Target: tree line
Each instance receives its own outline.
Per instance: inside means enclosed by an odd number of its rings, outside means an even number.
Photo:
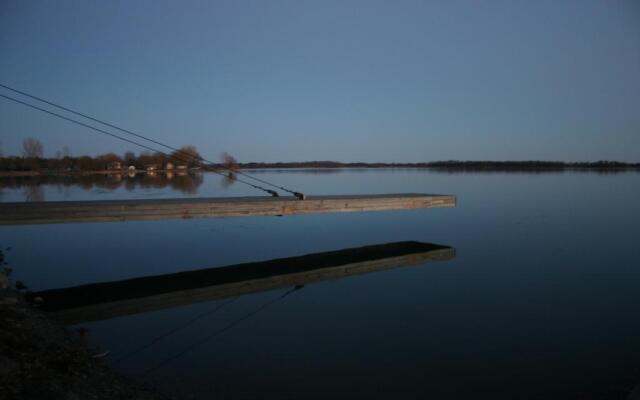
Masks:
[[[0,171],[100,171],[116,169],[125,169],[132,166],[138,169],[145,169],[152,167],[159,169],[165,169],[169,163],[175,167],[182,166],[193,168],[201,164],[201,157],[196,147],[191,145],[182,146],[179,150],[168,154],[157,152],[143,151],[138,154],[128,151],[121,155],[111,152],[95,156],[82,155],[74,157],[66,146],[53,157],[44,157],[44,147],[39,140],[32,138],[23,139],[21,155],[6,156],[0,155]]]
[[[592,169],[610,171],[640,168],[640,163],[628,163],[615,161],[579,162],[539,161],[461,161],[457,160],[411,163],[373,163],[355,162],[347,163],[331,161],[274,162],[270,163],[260,162],[239,163],[233,156],[223,152],[221,162],[212,164],[204,163],[196,147],[191,145],[184,146],[170,154],[146,151],[136,154],[129,150],[121,156],[112,152],[91,157],[87,155],[73,157],[67,147],[56,153],[55,157],[43,157],[44,147],[38,139],[28,138],[23,141],[22,156],[0,156],[0,171],[98,171],[113,170],[116,165],[122,170],[132,166],[139,170],[150,168],[165,169],[169,163],[176,167],[183,166],[190,168],[206,165],[213,168],[233,171],[239,169],[270,169],[315,168],[331,169],[348,168],[426,168],[456,171],[547,171],[571,169]]]
[[[263,169],[274,168],[278,169],[299,168],[325,168],[329,169],[350,168],[424,168],[450,170],[485,170],[489,171],[512,170],[516,171],[537,170],[589,169],[635,169],[640,168],[640,163],[627,163],[615,161],[580,162],[536,161],[468,161],[450,160],[448,161],[441,161],[410,163],[385,163],[381,162],[373,163],[355,162],[347,163],[332,161],[279,162],[273,163],[240,163],[239,167],[245,169]]]

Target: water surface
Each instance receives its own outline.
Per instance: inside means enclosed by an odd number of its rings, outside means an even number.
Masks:
[[[583,172],[525,173],[447,173],[424,170],[399,169],[391,170],[312,170],[255,172],[259,177],[311,194],[351,194],[416,192],[458,195],[457,208],[316,215],[1,227],[0,245],[13,247],[7,255],[16,279],[24,281],[34,291],[269,260],[392,242],[415,241],[454,247],[455,258],[313,283],[297,289],[288,287],[82,324],[88,329],[90,346],[110,351],[107,361],[121,372],[179,398],[434,398],[481,397],[504,398],[623,399],[640,380],[640,245],[640,173],[601,174]],[[49,181],[33,183],[1,180],[1,201],[98,199],[257,195],[261,194],[213,174],[184,177],[181,185],[161,177],[103,177],[99,182]]]

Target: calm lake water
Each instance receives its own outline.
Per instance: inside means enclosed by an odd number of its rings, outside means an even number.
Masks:
[[[259,177],[312,194],[350,194],[420,192],[458,195],[457,208],[316,215],[0,227],[0,245],[13,247],[6,255],[15,275],[34,291],[289,257],[391,242],[416,241],[454,247],[452,259],[307,284],[295,291],[289,287],[79,324],[88,329],[87,341],[98,351],[109,350],[106,360],[122,373],[178,398],[191,399],[277,399],[376,398],[625,399],[640,379],[640,172],[605,174],[582,172],[538,173],[449,173],[420,170],[310,170],[253,172]],[[22,180],[1,180],[0,201],[101,199],[260,195],[256,192],[212,174],[189,177],[100,178],[93,181],[52,180],[30,184]]]

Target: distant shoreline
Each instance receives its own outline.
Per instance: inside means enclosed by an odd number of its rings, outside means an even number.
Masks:
[[[461,161],[453,160],[451,161],[442,161],[411,163],[370,163],[356,162],[346,163],[330,161],[292,162],[260,163],[240,163],[239,166],[244,169],[303,168],[393,168],[448,169],[473,169],[477,170],[484,169],[566,169],[571,168],[608,169],[625,169],[629,168],[636,169],[640,169],[640,163],[629,163],[614,161],[580,162],[534,161]]]
[[[365,169],[427,169],[439,171],[498,172],[543,172],[566,171],[596,171],[607,172],[640,171],[640,163],[625,163],[612,161],[584,162],[569,163],[565,162],[529,161],[448,161],[421,163],[345,163],[329,161],[314,161],[312,162],[242,163],[238,164],[239,170],[299,170],[303,169],[314,170]],[[104,170],[51,170],[43,169],[36,171],[0,171],[0,177],[20,177],[58,175],[78,176],[87,175],[122,174],[128,174],[132,172],[139,174],[201,172],[208,172],[204,168],[193,168],[188,170],[155,170],[151,171],[141,170],[129,171],[124,169]],[[224,166],[213,164],[220,171],[225,171]]]

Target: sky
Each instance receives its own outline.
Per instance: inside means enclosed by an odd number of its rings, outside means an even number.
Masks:
[[[375,1],[322,0],[260,1],[59,1],[1,0],[0,5],[0,82],[175,146],[194,144],[205,158],[217,160],[224,151],[244,162],[323,160],[375,162],[414,162],[444,160],[533,160],[593,161],[605,159],[640,163],[640,4],[637,0],[523,1]],[[132,146],[0,98],[0,141],[3,154],[20,154],[24,137],[39,138],[50,157],[67,145],[73,155],[139,150]],[[26,99],[0,88],[0,94]]]

